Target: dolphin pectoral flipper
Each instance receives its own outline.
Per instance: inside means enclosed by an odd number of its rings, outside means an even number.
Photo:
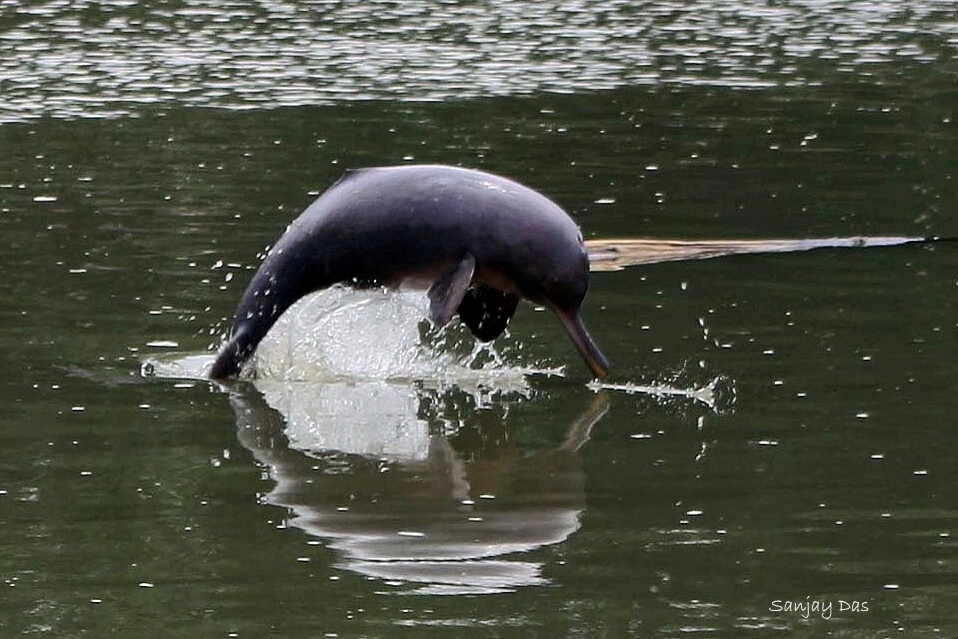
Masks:
[[[460,319],[467,325],[474,336],[481,341],[492,341],[503,333],[516,310],[520,297],[491,287],[480,285],[476,285],[467,291],[458,308]]]
[[[470,254],[466,254],[460,261],[434,281],[428,291],[428,297],[430,301],[430,319],[438,326],[443,326],[449,322],[459,307],[470,286],[476,265],[476,259]]]

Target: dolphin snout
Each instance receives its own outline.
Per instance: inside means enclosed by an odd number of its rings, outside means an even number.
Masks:
[[[587,330],[577,310],[570,311],[556,310],[555,312],[580,355],[588,366],[595,377],[601,380],[608,376],[609,369],[608,362]]]

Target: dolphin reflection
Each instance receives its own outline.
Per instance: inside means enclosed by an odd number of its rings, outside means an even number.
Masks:
[[[564,541],[580,527],[579,517],[584,507],[584,480],[577,451],[609,407],[605,394],[595,395],[586,410],[569,426],[564,441],[556,447],[524,455],[515,448],[502,404],[451,417],[464,398],[384,381],[328,384],[259,381],[231,386],[230,401],[237,418],[238,440],[265,466],[276,484],[263,501],[290,509],[289,524],[323,540],[341,555],[340,567],[390,583],[417,584],[416,592],[463,594],[507,592],[522,586],[548,583],[541,573],[542,563],[515,555]]]

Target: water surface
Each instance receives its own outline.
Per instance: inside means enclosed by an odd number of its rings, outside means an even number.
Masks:
[[[713,3],[313,3],[95,5],[36,1],[0,7],[0,230],[8,246],[0,255],[0,557],[0,634],[68,637],[135,634],[171,636],[463,636],[949,637],[958,633],[955,533],[958,254],[953,243],[747,256],[643,266],[594,275],[584,317],[613,366],[612,389],[596,390],[554,318],[525,303],[496,351],[477,354],[455,328],[447,341],[420,331],[415,302],[377,301],[374,311],[341,312],[340,339],[322,339],[329,314],[306,315],[298,336],[326,349],[277,347],[276,371],[288,370],[286,355],[325,353],[341,366],[331,378],[208,384],[194,374],[216,346],[263,249],[346,167],[421,161],[460,164],[502,173],[543,191],[571,212],[587,237],[763,238],[957,234],[955,92],[956,13],[950,3],[745,2],[729,8]],[[412,359],[382,360],[385,343],[429,345]],[[174,376],[142,376],[143,362],[183,365]],[[697,390],[714,383],[719,402],[652,389]],[[808,615],[785,605],[815,601],[820,607]]]

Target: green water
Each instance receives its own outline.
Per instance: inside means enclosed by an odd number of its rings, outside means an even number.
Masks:
[[[346,167],[421,162],[460,164],[504,174],[546,193],[569,211],[588,237],[748,238],[958,234],[957,13],[953,3],[655,3],[220,4],[164,2],[133,6],[35,2],[0,9],[0,312],[0,635],[217,637],[570,636],[645,637],[950,637],[958,635],[956,424],[958,374],[958,254],[953,243],[747,256],[594,273],[584,318],[613,366],[612,384],[679,391],[677,395],[589,389],[587,373],[553,317],[523,304],[502,344],[504,375],[483,380],[359,380],[310,386],[230,385],[141,375],[141,364],[209,353],[217,344],[263,249]],[[715,382],[718,396],[711,405],[692,392]],[[564,376],[515,372],[563,368]],[[360,314],[356,336],[373,321]]]

